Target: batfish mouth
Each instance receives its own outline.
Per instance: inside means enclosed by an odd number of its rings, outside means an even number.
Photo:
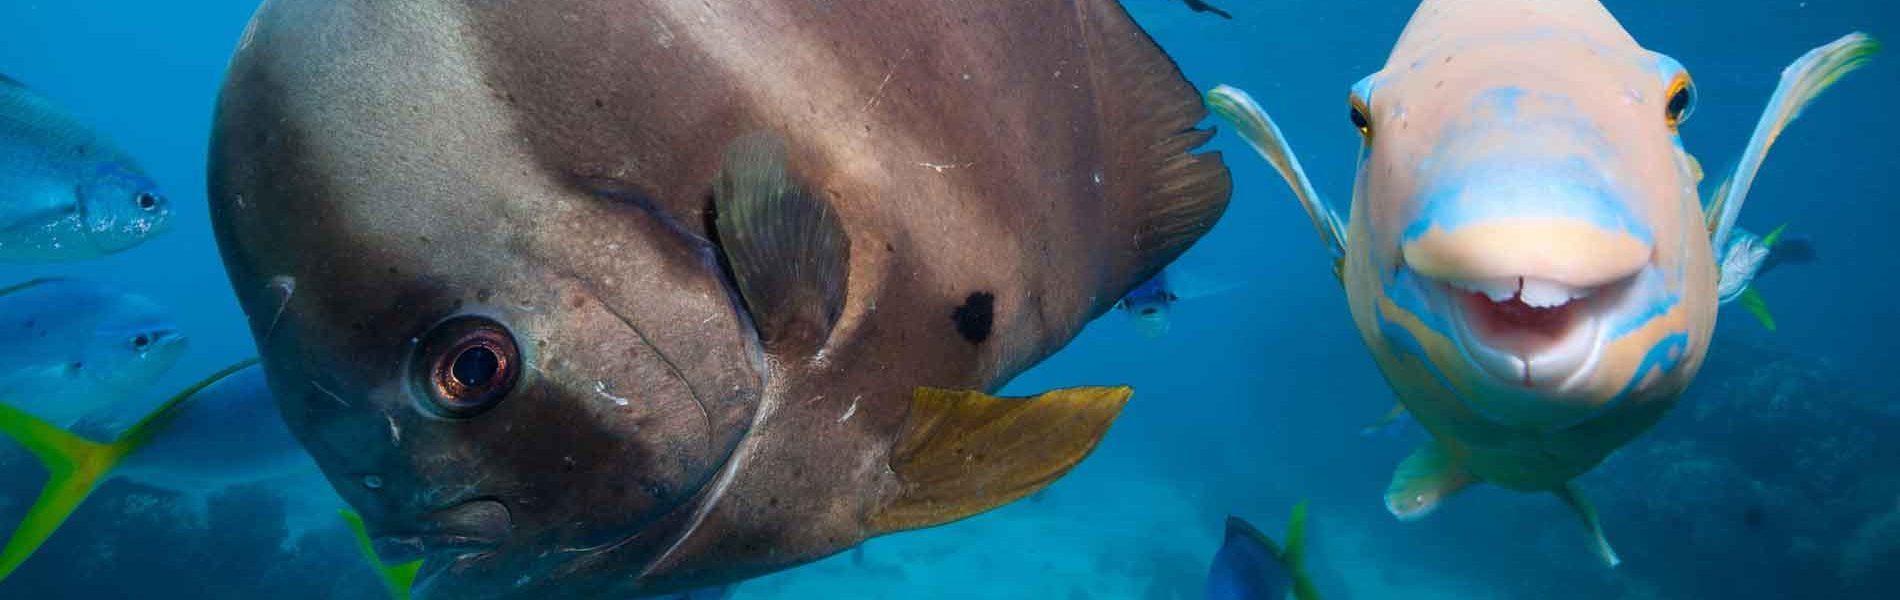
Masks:
[[[1640,271],[1603,285],[1579,288],[1532,276],[1436,282],[1447,302],[1457,341],[1472,363],[1501,383],[1528,390],[1562,392],[1575,388],[1594,371],[1602,355],[1609,316],[1617,311]]]
[[[388,565],[440,557],[449,559],[454,565],[475,560],[494,552],[513,530],[512,517],[504,504],[494,499],[478,499],[463,502],[431,513],[423,519],[432,525],[427,531],[377,535],[371,542],[376,554]]]

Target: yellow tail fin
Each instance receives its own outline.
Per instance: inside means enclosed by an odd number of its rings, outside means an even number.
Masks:
[[[340,509],[339,513],[346,522],[358,543],[359,549],[381,577],[392,598],[399,600],[409,600],[410,590],[422,564],[420,560],[393,566],[387,566],[375,552],[365,526],[360,516],[346,509]]]
[[[55,426],[12,406],[0,403],[0,432],[17,441],[36,456],[49,473],[46,485],[0,553],[0,581],[4,579],[25,562],[63,523],[122,460],[147,444],[176,414],[183,401],[210,384],[256,362],[250,359],[228,368],[178,393],[111,443],[101,443],[89,440]]]

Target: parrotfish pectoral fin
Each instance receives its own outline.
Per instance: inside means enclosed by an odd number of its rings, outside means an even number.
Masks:
[[[0,553],[0,581],[4,579],[25,562],[63,523],[122,460],[146,445],[171,421],[184,401],[207,386],[256,362],[254,358],[232,366],[178,393],[111,443],[94,442],[69,432],[4,403],[0,403],[0,432],[20,443],[36,456],[48,472],[48,482]]]
[[[887,462],[904,488],[871,515],[869,525],[877,531],[890,532],[938,525],[969,517],[1029,495],[1048,485],[1080,462],[1106,434],[1134,391],[1126,386],[1055,390],[1033,398],[998,398],[978,392],[920,388],[915,391],[908,415]]]
[[[1800,115],[1803,109],[1843,76],[1865,64],[1879,48],[1879,42],[1864,33],[1855,32],[1809,52],[1786,68],[1733,173],[1722,185],[1708,207],[1706,216],[1715,248],[1724,248],[1747,193],[1769,149],[1786,127]]]
[[[1777,330],[1776,322],[1764,299],[1755,287],[1750,287],[1743,292],[1739,299],[1741,305],[1753,315],[1768,331],[1773,332]]]
[[[769,351],[808,351],[823,347],[843,308],[850,241],[829,202],[809,191],[788,169],[788,154],[784,141],[770,133],[752,133],[729,145],[715,190],[716,227],[720,245],[732,269],[735,282]]]
[[[391,597],[397,600],[408,600],[412,586],[423,561],[418,560],[395,566],[387,566],[374,551],[372,541],[360,516],[346,509],[339,509],[339,514],[343,518],[358,544],[359,549],[381,578]]]
[[[1555,492],[1564,502],[1576,512],[1592,537],[1596,553],[1610,568],[1620,565],[1620,560],[1609,543],[1603,531],[1596,509],[1586,498],[1574,482],[1569,482],[1563,488]]]
[[[1230,122],[1248,143],[1280,173],[1308,214],[1327,248],[1337,276],[1342,276],[1346,242],[1345,222],[1337,212],[1319,195],[1284,136],[1260,105],[1245,91],[1226,85],[1220,85],[1205,94],[1205,102],[1215,114]]]
[[[1378,420],[1361,428],[1360,436],[1373,437],[1394,434],[1404,424],[1400,421],[1405,417],[1406,410],[1403,404],[1395,404],[1389,411]]]
[[[1303,501],[1294,507],[1289,523],[1285,539],[1285,546],[1281,554],[1282,561],[1291,577],[1293,585],[1292,593],[1297,600],[1318,600],[1317,590],[1305,568],[1305,561],[1307,542],[1306,526],[1307,522],[1307,503]]]
[[[1410,521],[1422,518],[1438,508],[1443,500],[1455,494],[1475,482],[1462,460],[1456,457],[1439,442],[1429,440],[1399,465],[1385,495],[1385,502],[1389,512],[1402,521]]]

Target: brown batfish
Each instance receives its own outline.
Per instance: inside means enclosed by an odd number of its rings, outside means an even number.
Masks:
[[[699,588],[792,567],[848,548],[873,535],[952,522],[1028,495],[1062,475],[1095,446],[1132,392],[1126,388],[1075,388],[1017,400],[987,395],[1058,349],[1202,236],[1226,209],[1231,179],[1217,154],[1194,154],[1210,135],[1197,91],[1114,0],[1056,2],[271,0],[262,7],[239,45],[217,108],[209,177],[216,234],[287,424],[366,523],[386,561],[425,560],[414,592],[425,598],[621,598]]]

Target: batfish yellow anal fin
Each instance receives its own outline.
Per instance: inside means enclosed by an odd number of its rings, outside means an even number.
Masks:
[[[972,516],[1037,492],[1070,470],[1096,447],[1133,393],[1129,387],[1093,387],[1056,390],[1031,398],[999,398],[978,392],[920,388],[914,393],[909,415],[887,461],[903,488],[871,516],[869,526],[884,533],[939,525]]]
[[[1237,132],[1282,176],[1308,214],[1328,251],[1337,277],[1343,278],[1343,263],[1347,238],[1345,222],[1316,190],[1282,132],[1258,103],[1245,91],[1226,85],[1219,85],[1205,94],[1205,101],[1214,114],[1232,124]]]
[[[1596,553],[1610,568],[1620,565],[1620,559],[1609,543],[1604,533],[1596,510],[1582,493],[1575,483],[1571,481],[1555,493],[1579,516],[1592,538]]]
[[[1410,521],[1422,518],[1438,508],[1444,500],[1474,483],[1476,479],[1469,472],[1463,460],[1455,456],[1439,442],[1429,440],[1399,465],[1385,495],[1385,502],[1389,512],[1402,521]]]
[[[381,578],[387,591],[395,600],[409,600],[412,586],[423,561],[419,560],[393,566],[386,565],[375,552],[365,525],[360,516],[346,509],[339,509],[339,513],[351,531],[357,543],[359,550]]]
[[[15,440],[35,455],[48,472],[48,480],[37,498],[0,552],[0,580],[4,580],[30,557],[64,522],[121,461],[144,446],[175,416],[185,400],[212,383],[255,363],[253,358],[227,368],[175,395],[111,443],[94,442],[60,428],[7,404],[0,403],[0,432]]]

